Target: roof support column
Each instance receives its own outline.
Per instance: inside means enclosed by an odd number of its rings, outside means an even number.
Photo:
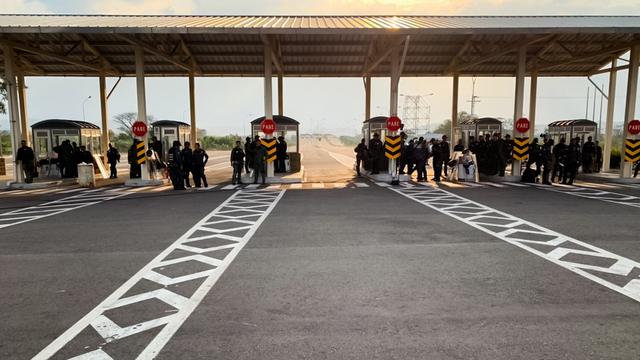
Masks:
[[[533,70],[530,77],[530,89],[529,112],[529,118],[530,124],[529,135],[530,141],[537,137],[535,128],[536,120],[537,95],[537,86],[538,74],[537,70]]]
[[[27,87],[26,86],[24,74],[21,72],[19,72],[17,77],[19,105],[20,118],[21,122],[22,136],[22,140],[26,141],[29,146],[31,146],[30,137],[31,139],[29,128],[27,122],[28,117],[27,115],[26,92]]]
[[[603,163],[602,171],[607,173],[610,169],[610,160],[612,147],[613,129],[613,121],[615,106],[615,100],[617,77],[617,57],[612,57],[611,70],[609,73],[608,97],[606,119],[604,138]]]
[[[399,49],[395,48],[390,55],[391,68],[391,72],[390,97],[390,116],[398,116],[398,92],[400,76],[400,70]],[[388,172],[392,177],[393,180],[396,176],[396,159],[389,159]],[[396,135],[397,132],[393,132],[389,131],[387,135]]]
[[[139,46],[135,46],[135,53],[136,77],[137,103],[137,109],[138,107],[137,119],[143,122],[148,125],[146,110],[146,95],[145,86],[144,63],[144,49]],[[141,164],[141,176],[143,181],[150,180],[150,175],[146,169],[146,164]],[[148,132],[146,136],[140,137],[134,137],[139,140],[144,141],[145,145],[144,151],[146,152],[148,141]]]
[[[273,119],[273,110],[272,87],[272,69],[271,48],[269,44],[265,44],[264,47],[264,105],[265,119]],[[267,177],[274,177],[274,162],[268,162],[267,167]],[[270,134],[265,134],[265,139],[271,139],[273,136]]]
[[[190,140],[193,145],[198,141],[197,136],[196,110],[195,105],[195,81],[194,72],[190,70],[188,79],[189,85],[189,98],[190,120]]]
[[[278,114],[280,115],[284,115],[283,91],[283,75],[282,73],[278,73]]]
[[[9,117],[13,157],[15,163],[15,160],[22,136],[19,117],[19,111],[17,93],[17,88],[15,70],[15,59],[14,50],[10,45],[4,44],[3,49],[5,80],[7,87],[8,119]],[[14,181],[19,183],[23,181],[24,177],[21,168],[21,164],[16,162],[14,170]]]
[[[371,118],[371,76],[367,74],[364,79],[365,95],[365,111],[364,113],[365,117],[364,122]],[[369,140],[371,136],[371,127],[370,123],[367,123],[368,129],[368,134],[364,137],[366,145],[369,146]]]
[[[520,135],[515,128],[515,122],[523,116],[524,100],[524,93],[526,62],[526,47],[524,46],[519,48],[516,74],[515,91],[514,114],[514,120],[513,137],[520,136]],[[512,176],[520,176],[521,172],[521,162],[514,159],[512,163]]]
[[[103,162],[107,165],[107,159],[104,155],[108,149],[108,145],[110,142],[109,135],[108,112],[107,94],[106,85],[106,80],[105,73],[101,72],[99,76],[99,95],[100,99],[101,121],[101,127],[102,131],[101,140],[101,153],[104,157]]]
[[[458,139],[456,138],[457,136],[456,128],[458,127],[458,109],[459,87],[459,74],[454,72],[453,77],[452,102],[451,125],[451,132],[450,137],[453,145],[457,144]]]
[[[624,161],[625,145],[625,139],[633,137],[633,135],[629,134],[627,130],[629,122],[633,120],[635,116],[635,111],[638,92],[638,68],[640,65],[640,45],[634,45],[631,49],[630,54],[627,87],[627,93],[623,131],[624,137],[622,142],[621,153],[621,158],[622,158],[620,170],[620,178],[631,177],[632,163]]]

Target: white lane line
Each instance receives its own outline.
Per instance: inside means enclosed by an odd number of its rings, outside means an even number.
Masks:
[[[79,187],[81,188],[74,188],[69,190],[61,191],[60,190],[60,194],[64,194],[76,192],[84,190],[86,190],[86,188],[85,188]]]
[[[640,208],[640,198],[635,196],[591,188],[577,186],[559,185],[536,186],[544,190],[566,194],[584,198],[603,201],[616,204]]]
[[[402,189],[390,188],[395,192],[497,238],[541,257],[573,272],[630,298],[640,302],[640,278],[630,276],[634,269],[640,269],[640,263],[562,234],[528,221],[473,201],[441,189],[424,187],[415,187]],[[620,277],[620,284],[627,277],[622,287],[596,274],[614,274]],[[610,265],[603,265],[596,260],[590,264],[588,258],[603,260]],[[563,260],[568,255],[579,255],[581,260],[567,258]],[[538,250],[544,246],[546,251]],[[536,244],[537,248],[531,247]]]
[[[223,190],[233,190],[237,188],[239,186],[237,185],[227,185],[221,188]]]
[[[366,183],[358,182],[356,182],[354,183],[357,188],[365,188],[370,186]]]
[[[128,195],[132,191],[127,191],[123,189],[118,189],[118,191],[103,191],[99,193],[93,193],[86,196],[82,193],[56,200],[33,206],[19,209],[0,214],[0,229],[59,214],[92,205],[124,196]],[[16,216],[22,216],[17,219]]]
[[[483,184],[489,186],[499,188],[506,188],[507,186],[502,184],[490,182],[483,182]]]
[[[336,153],[331,152],[323,149],[325,151],[335,160],[346,167],[352,170],[355,168],[355,157],[351,157],[344,155]]]
[[[248,242],[282,197],[286,190],[273,191],[263,190],[239,190],[196,224],[86,315],[35,356],[34,360],[45,360],[54,356],[85,329],[92,328],[103,338],[85,348],[86,352],[78,359],[94,359],[90,356],[95,354],[98,359],[108,359],[108,347],[102,346],[142,332],[162,327],[158,333],[136,357],[136,359],[154,359],[204,298],[237,255]],[[150,299],[154,299],[164,302],[178,310],[168,315],[164,314],[158,318],[122,328],[107,317],[106,312],[116,308],[126,312],[128,307]],[[155,271],[164,267],[194,261],[205,265],[208,270],[203,270],[173,278]],[[169,286],[196,279],[205,279],[190,298],[171,291]],[[140,282],[153,281],[165,287],[133,296],[124,296]],[[232,249],[225,255],[218,255],[221,259],[206,254],[223,249]],[[191,253],[176,259],[169,256],[176,250]],[[203,243],[196,243],[203,240],[217,243],[208,247]],[[256,206],[245,210],[247,201]],[[229,244],[219,245],[220,240]],[[237,234],[244,231],[244,235]]]
[[[515,182],[504,182],[503,184],[510,186],[517,187],[529,187],[531,186],[526,184]]]
[[[244,188],[249,189],[256,189],[261,185],[257,184],[249,184]]]
[[[463,184],[469,187],[478,187],[480,188],[487,187],[483,184],[482,184],[474,182],[466,182]]]
[[[381,182],[375,182],[375,184],[381,187],[390,187],[391,185],[389,183]]]

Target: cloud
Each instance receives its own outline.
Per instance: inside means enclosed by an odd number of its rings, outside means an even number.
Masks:
[[[3,0],[0,8],[0,12],[7,14],[26,14],[45,13],[49,13],[50,11],[48,7],[40,1],[34,0]]]
[[[167,0],[99,0],[91,3],[88,10],[92,13],[106,14],[141,15],[146,14],[150,15],[155,14],[161,15],[186,14],[192,14],[196,12],[197,8],[194,0],[181,0],[177,1]]]

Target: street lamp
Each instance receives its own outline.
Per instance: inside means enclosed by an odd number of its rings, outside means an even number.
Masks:
[[[87,122],[86,121],[86,115],[85,106],[86,102],[92,98],[93,97],[89,96],[87,98],[83,100],[82,104],[83,116],[83,121]]]

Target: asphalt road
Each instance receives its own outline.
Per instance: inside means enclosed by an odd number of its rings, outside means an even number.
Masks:
[[[545,188],[533,186],[493,186],[471,187],[443,184],[440,189],[414,184],[404,187],[385,187],[354,177],[346,164],[322,154],[339,151],[329,145],[312,150],[302,145],[315,181],[331,181],[319,169],[333,169],[339,181],[357,185],[338,188],[277,186],[228,190],[223,182],[211,190],[179,192],[142,189],[134,193],[116,186],[91,193],[83,192],[13,195],[0,193],[0,227],[3,213],[51,201],[70,210],[0,228],[0,324],[0,359],[29,359],[40,353],[60,360],[80,355],[118,359],[134,359],[140,354],[161,359],[636,359],[640,357],[640,287],[632,286],[640,275],[640,252],[635,235],[640,208],[631,200],[610,203],[608,193],[638,194],[637,188],[585,183],[576,188]],[[542,238],[544,231],[556,233],[559,245],[507,241],[499,232],[511,226]],[[607,193],[588,198],[570,194],[574,189],[597,187]],[[452,206],[481,206],[495,220],[464,214],[476,210]],[[523,221],[492,231],[506,216]],[[565,258],[552,259],[558,248],[573,250]]]

